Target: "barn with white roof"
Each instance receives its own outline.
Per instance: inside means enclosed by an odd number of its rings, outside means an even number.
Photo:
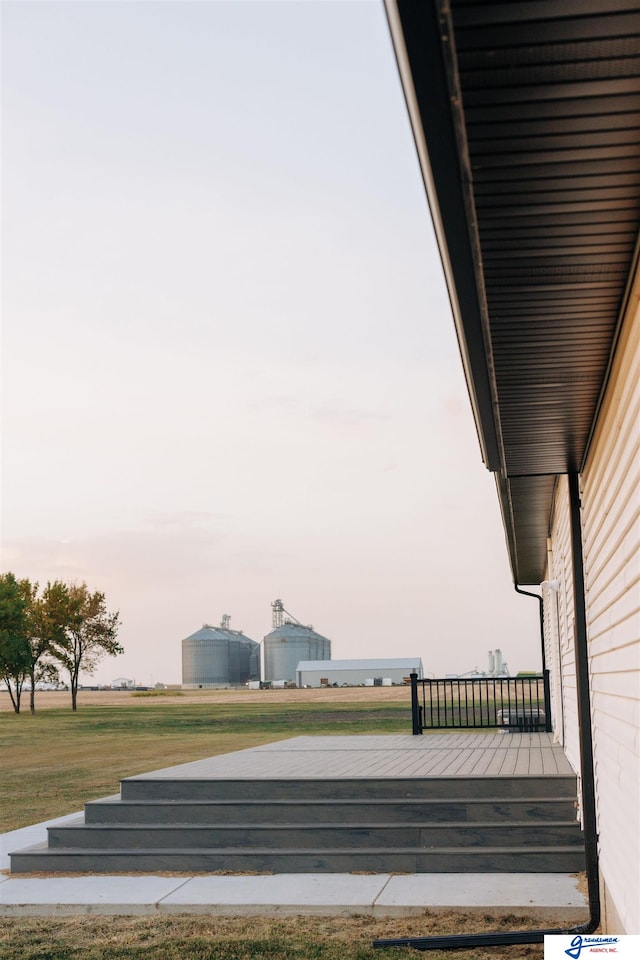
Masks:
[[[423,667],[421,657],[411,658],[388,658],[333,660],[299,661],[296,673],[296,682],[298,687],[343,686],[404,684],[412,672],[416,672],[421,679],[423,675]]]

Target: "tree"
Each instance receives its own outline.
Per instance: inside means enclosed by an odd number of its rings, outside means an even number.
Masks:
[[[53,645],[64,640],[66,623],[66,619],[69,613],[69,596],[68,587],[59,580],[48,584],[40,598],[37,594],[39,585],[34,585],[31,591],[29,617],[29,639],[30,657],[29,674],[31,686],[30,695],[30,713],[35,714],[35,694],[36,686],[39,681],[57,681],[58,671],[55,665],[47,655],[51,655]]]
[[[13,573],[0,575],[0,677],[6,685],[15,712],[19,714],[23,684],[29,675],[30,659],[30,650],[28,641],[30,602],[32,587],[28,580],[18,581]]]
[[[119,612],[111,613],[107,612],[104,594],[99,592],[91,593],[86,583],[62,585],[56,599],[57,627],[50,645],[50,653],[69,673],[73,710],[77,710],[77,693],[80,668],[91,674],[102,656],[109,655],[113,656],[125,652],[116,639],[119,625]]]

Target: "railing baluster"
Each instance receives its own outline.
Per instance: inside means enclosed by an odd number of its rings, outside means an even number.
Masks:
[[[445,729],[448,725],[447,720],[447,681],[445,681],[444,690],[444,701],[443,705],[444,717],[444,725]]]

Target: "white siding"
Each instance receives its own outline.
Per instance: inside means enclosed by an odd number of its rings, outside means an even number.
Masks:
[[[601,872],[616,910],[628,933],[640,931],[640,494],[640,313],[636,302],[635,314],[624,331],[582,483],[583,527],[588,633],[594,738],[594,754]]]
[[[560,717],[554,710],[554,730],[559,741],[564,744],[566,754],[574,770],[580,775],[580,753],[579,749],[574,634],[573,564],[571,542],[568,480],[564,476],[559,478],[555,494],[547,579],[558,579],[560,586],[558,594],[548,590],[544,591],[545,609],[557,603],[557,609],[549,613],[549,620],[555,618],[555,651],[549,666],[561,664],[561,674],[552,679],[556,692],[556,703],[561,699],[562,708]]]
[[[544,632],[545,654],[546,666],[549,671],[552,727],[555,741],[564,746],[564,720],[563,687],[561,665],[560,599],[559,592],[549,587],[543,587],[542,592],[543,600]],[[554,580],[552,543],[549,539],[548,546],[548,565],[549,579]]]
[[[585,470],[581,478],[582,522],[589,664],[600,863],[605,909],[612,905],[613,924],[624,929],[608,928],[608,932],[637,933],[640,928],[640,311],[637,294],[623,329]],[[580,772],[574,645],[574,622],[568,481],[561,476],[556,489],[550,526],[546,580],[559,580],[559,592],[543,588],[546,656],[551,675],[553,728],[578,776]]]

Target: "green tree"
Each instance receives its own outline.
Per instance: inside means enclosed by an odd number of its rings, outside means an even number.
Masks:
[[[23,686],[29,674],[30,663],[29,630],[30,605],[32,593],[32,586],[28,580],[17,580],[13,573],[0,574],[0,677],[6,686],[15,712],[19,713]]]
[[[73,710],[77,710],[77,694],[80,669],[91,673],[104,655],[114,656],[124,652],[122,646],[116,641],[119,624],[119,612],[111,613],[107,611],[104,594],[99,592],[91,593],[86,583],[59,585],[63,588],[57,597],[57,627],[49,648],[52,656],[69,674]]]
[[[53,644],[64,640],[69,612],[69,593],[67,585],[59,581],[48,583],[41,596],[38,596],[38,584],[34,585],[31,590],[29,618],[29,639],[30,657],[29,674],[31,687],[30,692],[30,713],[35,714],[35,692],[37,683],[41,681],[56,681],[58,677],[58,670],[51,658]]]

